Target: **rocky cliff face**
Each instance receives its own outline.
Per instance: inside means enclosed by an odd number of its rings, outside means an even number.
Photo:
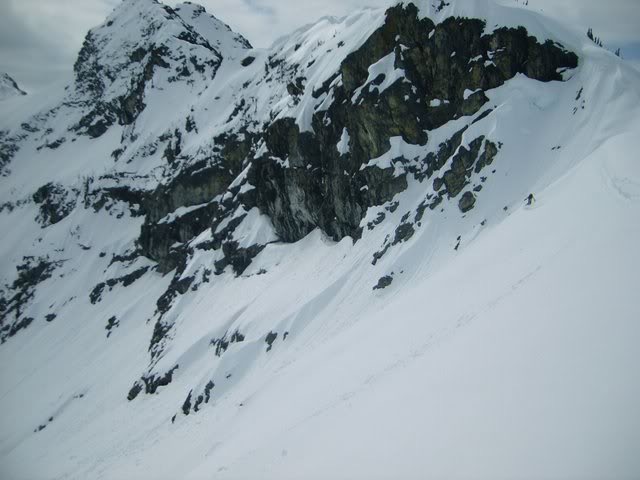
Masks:
[[[171,382],[176,365],[162,365],[163,356],[175,333],[176,312],[172,309],[181,298],[224,274],[241,276],[265,247],[274,242],[296,243],[318,228],[335,242],[350,236],[356,243],[366,231],[375,230],[399,208],[397,198],[412,184],[420,184],[423,194],[418,204],[405,213],[370,256],[374,265],[397,245],[408,241],[430,216],[452,201],[459,215],[465,215],[483,201],[479,194],[494,171],[492,166],[507,139],[497,138],[488,125],[495,106],[487,93],[522,75],[540,82],[559,82],[579,64],[577,56],[552,39],[535,37],[522,26],[488,27],[486,20],[449,16],[437,21],[421,15],[414,3],[395,5],[372,21],[361,15],[341,22],[326,20],[321,38],[303,31],[283,40],[270,51],[252,50],[249,43],[199,6],[187,3],[173,9],[151,0],[125,0],[103,25],[89,32],[75,64],[75,81],[61,105],[34,116],[12,130],[0,131],[3,174],[22,178],[15,155],[46,156],[57,166],[69,155],[84,161],[51,173],[21,199],[6,201],[0,208],[7,212],[34,207],[34,220],[45,234],[67,228],[77,251],[101,261],[102,278],[87,287],[84,300],[98,306],[111,292],[156,274],[169,275],[148,319],[155,325],[148,347],[151,357],[148,368],[129,393],[130,401],[143,391],[150,394]],[[55,258],[25,255],[18,267],[18,276],[7,281],[0,300],[0,324],[3,342],[35,321],[28,308],[38,285],[50,279],[68,260],[65,246]],[[70,224],[78,212],[129,224],[128,236],[95,253]],[[188,397],[198,406],[212,392],[208,382]],[[218,335],[217,346],[228,344],[238,330]],[[118,316],[109,314],[108,334],[119,325]],[[389,274],[379,280],[378,290],[392,284]],[[370,32],[355,42],[353,33],[368,27]],[[269,349],[279,333],[269,331]]]
[[[451,18],[436,26],[429,18],[418,19],[418,9],[412,4],[394,7],[387,11],[384,25],[374,32],[360,48],[348,55],[331,78],[331,84],[313,94],[331,96],[333,101],[327,110],[314,113],[312,117],[312,132],[301,132],[293,120],[284,119],[267,126],[264,141],[266,152],[257,158],[250,171],[250,183],[255,186],[255,204],[272,218],[280,237],[286,241],[297,241],[318,227],[336,240],[349,236],[357,239],[361,232],[361,220],[369,207],[387,202],[406,187],[406,174],[411,174],[428,181],[460,145],[459,140],[446,153],[401,167],[399,173],[393,169],[367,165],[371,160],[382,156],[391,149],[390,138],[398,137],[408,144],[425,145],[429,139],[428,133],[452,120],[477,113],[489,101],[483,91],[498,87],[519,73],[541,81],[562,80],[560,72],[577,66],[577,57],[550,41],[541,44],[523,28],[502,28],[484,35],[485,23],[479,20]],[[462,165],[455,161],[452,169],[444,174],[444,188],[436,188],[439,199],[456,197],[469,182],[467,171],[476,165],[476,161],[483,153],[486,159],[478,164],[478,174],[497,152],[494,144],[482,149],[482,139],[478,139]],[[391,160],[408,162],[413,159],[399,157]]]
[[[311,129],[302,132],[293,117],[262,123],[262,133],[250,133],[251,116],[239,111],[237,120],[247,132],[238,135],[222,135],[217,139],[216,166],[203,168],[201,164],[177,175],[171,183],[160,185],[147,202],[154,213],[147,216],[140,240],[142,252],[162,265],[165,272],[175,267],[177,255],[170,255],[171,245],[186,243],[200,233],[205,225],[212,224],[213,233],[224,219],[240,209],[247,211],[255,207],[270,217],[279,240],[295,243],[317,227],[337,241],[348,235],[357,240],[362,232],[362,220],[368,208],[387,202],[407,187],[407,174],[426,182],[433,181],[435,194],[427,204],[432,210],[445,199],[455,198],[464,213],[474,206],[475,198],[473,191],[462,192],[470,183],[472,174],[480,174],[492,161],[499,149],[498,145],[479,136],[466,147],[461,145],[464,128],[444,143],[439,151],[419,158],[405,158],[401,154],[389,160],[396,166],[371,163],[391,150],[390,138],[396,137],[407,144],[424,145],[429,141],[429,132],[455,119],[476,114],[487,104],[486,90],[498,87],[519,73],[544,82],[563,79],[561,72],[577,66],[577,57],[551,41],[541,43],[522,28],[501,28],[484,35],[485,25],[482,20],[450,18],[437,25],[427,18],[419,19],[417,7],[410,5],[390,8],[382,26],[373,33],[362,46],[348,55],[320,88],[310,93],[316,100],[331,99],[330,105],[311,114]],[[287,94],[294,102],[304,94],[306,86],[299,65],[292,65],[280,83],[287,82]],[[266,60],[264,77],[253,83],[268,82],[273,69],[285,70],[284,61],[276,51]],[[198,206],[187,214],[163,220],[170,212],[185,207]],[[219,249],[226,245],[224,236],[212,244]],[[440,171],[449,158],[453,158],[450,168]],[[244,168],[245,176],[229,188]]]

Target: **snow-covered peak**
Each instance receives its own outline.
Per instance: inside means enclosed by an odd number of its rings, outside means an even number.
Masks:
[[[117,120],[122,125],[132,124],[147,104],[146,98],[151,91],[158,92],[167,91],[172,86],[173,95],[198,94],[203,91],[216,73],[222,60],[221,54],[189,24],[185,23],[175,10],[154,0],[124,0],[112,13],[103,24],[88,33],[75,65],[76,82],[70,97],[72,101],[87,102],[92,108],[92,113],[81,120],[79,128],[94,137],[100,136]],[[161,105],[163,100],[155,103]]]
[[[26,95],[26,92],[20,89],[15,80],[10,76],[6,73],[0,72],[0,101],[2,101],[12,97]]]
[[[74,68],[76,77],[75,85],[70,95],[72,102],[84,102],[93,110],[81,120],[78,129],[94,137],[101,136],[116,120],[122,125],[131,125],[148,105],[151,92],[167,98],[153,102],[155,106],[167,105],[168,99],[202,94],[215,76],[224,57],[235,58],[251,46],[243,37],[235,33],[225,24],[195,4],[181,4],[175,9],[153,0],[124,0],[109,16],[105,22],[88,33]],[[158,111],[156,117],[167,117]]]
[[[180,18],[173,9],[155,0],[123,0],[112,12],[102,25],[92,30],[93,34],[108,33],[116,41],[125,37],[132,43],[149,38],[161,31],[166,35],[172,33],[178,33],[185,28]]]
[[[122,70],[138,63],[144,63],[152,57],[156,57],[156,63],[161,63],[157,57],[164,57],[170,54],[177,58],[185,55],[189,58],[194,57],[192,64],[196,65],[219,55],[208,42],[179,16],[173,9],[154,0],[124,0],[109,16],[105,23],[89,32],[76,63],[76,72],[82,71],[86,66],[93,67],[96,63],[108,83],[124,76]]]
[[[173,9],[154,0],[124,0],[109,16],[104,24],[89,31],[75,67],[80,68],[89,55],[104,68],[107,77],[117,77],[116,72],[128,64],[140,62],[145,53],[153,49],[176,50],[213,50],[208,42],[181,19]]]
[[[225,57],[241,54],[243,50],[253,48],[248,40],[241,35],[235,32],[226,24],[214,16],[210,14],[200,5],[189,2],[185,2],[176,6],[175,11],[185,23],[191,27],[204,38]]]

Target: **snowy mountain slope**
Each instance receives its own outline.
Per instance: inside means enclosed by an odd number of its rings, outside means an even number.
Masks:
[[[170,9],[151,1],[125,3],[88,38],[99,73],[116,67],[121,74],[101,77],[97,91],[79,61],[75,81],[61,102],[2,118],[2,230],[0,367],[2,379],[1,468],[12,478],[311,478],[633,477],[640,469],[633,452],[640,420],[634,409],[640,390],[633,368],[640,333],[638,304],[634,301],[640,184],[634,141],[640,128],[638,74],[617,58],[551,20],[528,11],[487,2],[455,2],[359,12],[341,20],[326,18],[279,41],[269,50],[248,50],[248,43],[192,4]],[[203,74],[169,81],[192,52],[211,62]],[[75,128],[88,111],[103,123],[104,132]],[[142,104],[121,102],[143,78]],[[142,44],[148,68],[125,60]],[[531,208],[522,201],[532,191],[538,200]],[[452,19],[451,15],[475,16],[487,22]],[[152,52],[167,44],[159,61]],[[527,32],[503,28],[523,25]]]
[[[0,73],[0,101],[1,101],[18,96],[23,96],[27,93],[20,89],[15,80],[6,73]]]
[[[223,58],[234,57],[240,55],[244,55],[247,48],[252,48],[250,43],[241,35],[232,31],[229,26],[212,15],[208,14],[202,6],[188,2],[177,4],[175,11],[185,23],[192,27],[195,31],[208,41],[210,45],[220,52]]]

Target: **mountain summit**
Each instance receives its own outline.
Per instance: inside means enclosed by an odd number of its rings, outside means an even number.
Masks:
[[[17,96],[23,96],[28,94],[20,89],[18,85],[15,80],[6,73],[0,72],[0,101]]]
[[[176,83],[184,85],[195,93],[201,93],[208,82],[214,78],[224,56],[237,55],[237,51],[251,47],[245,39],[231,31],[228,26],[191,4],[181,4],[176,10],[152,0],[124,0],[108,18],[104,24],[88,33],[74,68],[76,77],[73,100],[83,102],[91,108],[76,127],[94,138],[104,134],[109,126],[116,122],[122,125],[131,125],[146,106],[145,98],[149,90],[158,91],[166,90],[170,84]]]
[[[640,126],[640,75],[623,61],[565,25],[518,3],[461,0],[401,2],[386,9],[366,9],[340,19],[328,17],[279,39],[270,49],[258,49],[198,5],[185,3],[172,8],[152,0],[124,0],[103,24],[88,33],[75,65],[75,81],[40,104],[28,97],[11,101],[13,111],[0,110],[0,369],[0,467],[7,478],[467,478],[634,477],[640,465],[628,446],[638,444],[640,387],[634,367],[640,333],[636,289],[639,258],[640,171],[635,153]]]

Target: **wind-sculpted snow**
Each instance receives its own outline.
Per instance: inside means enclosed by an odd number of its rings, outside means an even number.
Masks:
[[[0,115],[0,375],[0,471],[8,478],[319,478],[634,477],[640,465],[628,446],[638,444],[640,387],[633,367],[640,335],[636,285],[640,175],[634,157],[640,125],[640,76],[620,59],[527,6],[458,0],[407,3],[356,12],[342,19],[326,18],[280,39],[270,49],[253,49],[246,39],[194,3],[171,8],[152,0],[127,0],[86,37],[68,90],[7,100]]]

